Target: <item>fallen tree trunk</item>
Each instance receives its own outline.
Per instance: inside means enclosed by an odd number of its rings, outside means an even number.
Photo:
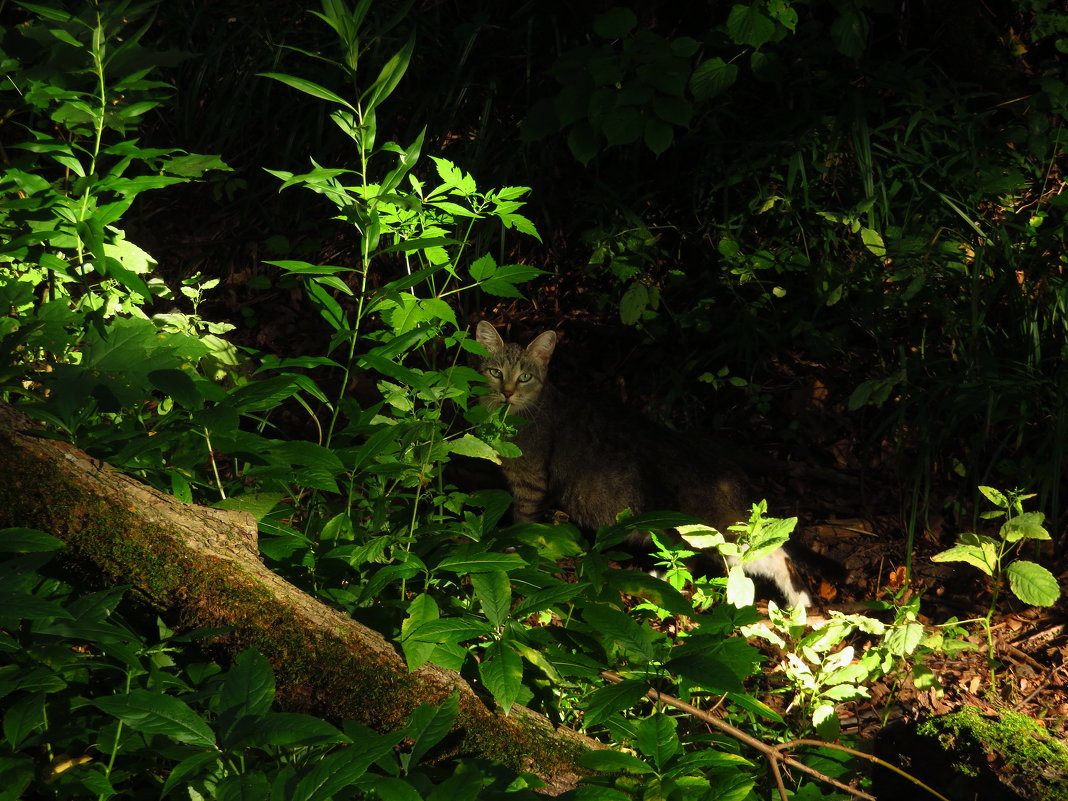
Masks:
[[[259,558],[256,525],[250,514],[186,504],[118,472],[67,444],[31,435],[35,424],[11,406],[0,403],[0,527],[20,526],[40,529],[67,542],[66,556],[110,583],[128,584],[177,628],[225,627],[231,630],[222,643],[233,654],[253,646],[270,661],[276,672],[280,702],[290,710],[308,712],[333,720],[355,720],[382,732],[400,729],[420,702],[438,703],[457,689],[461,698],[456,725],[461,753],[477,754],[541,776],[552,795],[573,787],[582,771],[576,764],[577,755],[598,744],[573,730],[553,727],[543,716],[515,705],[507,717],[488,708],[458,674],[430,665],[411,673],[393,645],[381,635],[307,595],[266,568]]]

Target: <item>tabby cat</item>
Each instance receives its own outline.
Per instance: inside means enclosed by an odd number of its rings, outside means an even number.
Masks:
[[[571,397],[557,390],[548,380],[547,369],[558,339],[553,330],[540,334],[526,348],[514,343],[505,343],[492,325],[484,320],[477,325],[476,338],[490,353],[479,365],[490,390],[480,401],[493,410],[507,403],[510,412],[530,421],[518,427],[514,441],[523,452],[519,457],[503,460],[502,470],[514,498],[515,522],[539,522],[552,508],[564,511],[577,525],[594,530],[616,522],[617,514],[626,508],[635,513],[658,510],[674,510],[696,517],[726,534],[729,526],[748,519],[744,477],[737,466],[712,454],[694,440],[655,426],[643,419],[616,415],[598,404]],[[747,574],[771,580],[791,607],[812,603],[786,551],[796,546],[790,544],[744,567]]]

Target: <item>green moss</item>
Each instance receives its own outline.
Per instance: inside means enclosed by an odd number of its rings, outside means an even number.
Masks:
[[[926,721],[916,729],[920,735],[937,739],[947,753],[954,755],[953,769],[963,776],[976,777],[991,764],[1007,785],[1016,790],[1027,786],[1026,797],[1041,801],[1063,801],[1065,782],[1068,777],[1068,745],[1053,736],[1032,718],[1012,711],[1003,711],[996,715],[985,715],[976,707],[965,707],[958,712]]]

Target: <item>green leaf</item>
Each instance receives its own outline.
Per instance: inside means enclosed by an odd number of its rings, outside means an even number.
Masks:
[[[117,718],[136,731],[148,734],[162,734],[184,743],[212,749],[216,747],[214,734],[201,716],[180,699],[160,693],[136,689],[127,694],[98,698],[93,703],[104,712]]]
[[[754,673],[761,657],[758,650],[739,637],[723,637],[701,636],[692,638],[683,646],[676,647],[673,653],[678,654],[665,664],[668,669],[713,692],[744,692],[744,680]]]
[[[268,661],[257,651],[249,649],[238,655],[223,681],[218,697],[219,707],[222,712],[228,712],[235,717],[264,715],[269,711],[275,697],[275,683],[274,674]]]
[[[496,628],[501,627],[508,618],[512,593],[511,584],[507,574],[502,571],[471,573],[469,577],[476,596],[489,623]]]
[[[632,282],[620,300],[620,319],[626,325],[633,325],[640,321],[642,314],[649,305],[649,295],[648,288],[640,282]]]
[[[861,10],[852,6],[845,6],[839,16],[831,25],[830,32],[832,40],[837,48],[842,54],[858,60],[863,54],[867,44],[869,25],[867,17]]]
[[[459,703],[459,693],[455,690],[438,705],[421,704],[413,713],[408,723],[401,732],[404,737],[414,742],[409,756],[409,765],[414,766],[432,748],[440,742],[451,731],[457,715]]]
[[[606,113],[601,126],[601,130],[609,145],[625,145],[637,141],[644,131],[644,119],[640,111],[632,106],[621,106],[612,109]]]
[[[220,752],[210,751],[196,753],[184,759],[172,768],[160,792],[160,798],[164,798],[174,789],[183,783],[189,777],[195,777],[213,770],[220,760]]]
[[[886,247],[882,235],[876,230],[866,227],[862,227],[860,231],[862,241],[866,248],[877,257],[885,257],[886,253]]]
[[[985,486],[978,486],[980,492],[997,507],[1001,509],[1008,509],[1010,505],[1008,500],[1003,493],[993,487]]]
[[[214,801],[260,801],[269,796],[269,783],[266,774],[249,771],[227,776],[216,785],[213,795]]]
[[[493,630],[487,623],[469,618],[447,618],[445,619],[431,620],[413,628],[408,636],[410,640],[440,644],[462,642],[480,637],[492,635]]]
[[[522,687],[523,664],[521,657],[508,645],[500,641],[494,641],[485,649],[485,657],[479,665],[479,673],[482,680],[507,715],[517,698]]]
[[[276,746],[291,747],[306,747],[344,743],[349,740],[341,731],[326,721],[308,714],[283,712],[270,712],[258,718],[252,717],[244,718],[249,724],[235,728],[234,736],[228,745],[235,748]]]
[[[840,729],[840,722],[836,712],[834,704],[828,703],[821,703],[814,711],[812,717],[813,724],[822,739],[832,742],[837,740]]]
[[[352,785],[365,774],[370,765],[390,752],[403,738],[403,732],[396,732],[349,745],[313,763],[314,767],[300,779],[287,801],[326,801]]]
[[[900,656],[906,656],[912,654],[924,637],[924,626],[917,622],[911,622],[900,626],[896,626],[887,633],[884,642],[890,653]]]
[[[727,21],[727,31],[735,43],[748,45],[757,49],[769,41],[775,35],[775,23],[755,6],[749,6],[737,4],[732,8]]]
[[[947,562],[958,561],[968,563],[981,570],[989,576],[993,575],[998,563],[996,551],[992,542],[961,542],[949,549],[931,557],[932,561],[939,562]],[[962,535],[961,540],[967,537],[978,538],[976,534]]]
[[[410,783],[404,779],[387,776],[377,776],[374,781],[374,791],[382,801],[424,801],[424,796]]]
[[[1000,531],[1000,536],[1007,542],[1016,542],[1023,539],[1050,540],[1051,536],[1042,524],[1044,520],[1044,514],[1040,512],[1027,512],[1010,519],[1003,524]]]
[[[692,605],[679,591],[663,580],[639,570],[623,570],[610,570],[605,576],[607,585],[613,590],[626,594],[642,598],[675,615],[691,617],[695,614]]]
[[[619,773],[644,774],[654,772],[654,768],[639,758],[625,752],[606,750],[590,750],[580,755],[579,761],[582,766],[601,773]]]
[[[548,587],[536,591],[520,601],[513,610],[513,616],[518,619],[537,612],[562,604],[569,603],[577,596],[585,593],[586,589],[582,584],[562,583],[556,586]]]
[[[215,170],[231,171],[230,167],[217,155],[191,153],[171,158],[162,164],[162,169],[166,172],[176,175],[189,178],[198,178],[208,171]]]
[[[254,492],[240,495],[235,495],[211,504],[215,508],[236,510],[247,512],[253,516],[257,522],[262,521],[278,504],[285,497],[282,493],[262,492]]]
[[[661,713],[655,713],[639,722],[636,741],[639,751],[645,756],[650,759],[659,771],[665,767],[669,760],[681,751],[681,745],[676,730],[677,725],[675,720]]]
[[[199,409],[203,407],[203,400],[192,377],[185,370],[172,368],[161,370],[154,370],[148,373],[147,378],[154,387],[173,399],[182,407],[188,409]]]
[[[703,62],[695,69],[689,80],[689,90],[697,100],[707,100],[721,93],[736,82],[739,68],[734,64],[728,63],[719,57],[714,57]]]
[[[408,69],[415,43],[415,35],[414,30],[406,43],[390,59],[383,67],[372,85],[364,94],[367,99],[367,109],[372,112],[382,102],[391,95]]]
[[[358,111],[350,103],[331,91],[320,85],[308,80],[294,76],[278,73],[259,73],[259,77],[265,77],[277,80],[312,96],[340,104],[353,111]]]
[[[631,679],[599,688],[587,696],[582,705],[586,711],[585,722],[586,726],[592,726],[602,722],[615,713],[634,707],[645,694],[648,689],[647,683],[640,680]]]
[[[469,457],[485,459],[496,464],[502,463],[500,457],[494,448],[472,434],[468,433],[458,439],[448,440],[447,444],[450,452]]]
[[[428,661],[438,645],[436,641],[419,640],[410,636],[413,632],[426,623],[438,620],[441,615],[437,604],[431,595],[424,593],[415,597],[408,606],[408,615],[401,625],[400,641],[409,671],[413,672],[419,668]]]
[[[19,553],[42,552],[57,550],[66,546],[65,542],[53,536],[34,529],[15,527],[0,529],[0,553]]]
[[[38,692],[24,696],[9,706],[3,718],[3,731],[5,739],[11,749],[17,751],[25,738],[37,727],[44,727],[46,723],[45,712],[45,693]]]
[[[653,659],[652,636],[649,628],[641,625],[628,615],[621,611],[603,604],[590,604],[583,609],[582,616],[594,634],[648,660]]]
[[[519,555],[512,553],[506,554],[491,552],[458,553],[445,558],[437,565],[438,569],[460,574],[477,573],[485,573],[495,571],[508,571],[527,566],[527,562]]]
[[[1024,603],[1034,606],[1053,606],[1061,596],[1061,590],[1057,580],[1049,570],[1033,562],[1025,560],[1016,560],[1006,570],[1013,593]]]

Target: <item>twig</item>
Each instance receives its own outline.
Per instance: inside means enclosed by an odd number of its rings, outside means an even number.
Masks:
[[[742,743],[760,751],[767,758],[780,785],[780,794],[784,793],[785,789],[778,774],[778,763],[782,763],[807,773],[818,779],[865,801],[876,801],[874,796],[851,787],[784,754],[778,749],[758,739],[714,716],[677,698],[662,693],[651,688],[645,695],[655,702],[662,703],[680,710],[716,728]],[[600,675],[615,684],[623,681],[622,677],[610,671],[602,671]],[[822,744],[832,748],[836,747],[830,744]]]
[[[680,710],[716,728],[742,743],[760,751],[768,760],[779,788],[780,796],[786,798],[785,790],[778,767],[780,762],[807,773],[817,779],[866,801],[877,801],[875,797],[849,786],[782,753],[784,749],[797,745],[808,745],[840,751],[856,756],[895,772],[943,801],[950,800],[898,767],[870,754],[844,746],[813,739],[799,739],[773,746],[754,737],[699,708],[651,688],[645,695],[655,702],[662,703]],[[622,677],[610,671],[602,671],[600,676],[614,683],[623,681]]]
[[[946,801],[950,800],[902,769],[886,761],[867,753],[841,745],[827,743],[823,741],[811,739],[797,739],[774,747],[778,750],[795,745],[810,745],[838,750],[869,761],[894,772],[940,799]]]
[[[1037,687],[1015,706],[1016,710],[1020,710],[1026,705],[1048,686],[1057,675],[1068,667],[1068,662],[1063,662],[1058,667],[1048,673],[1043,681]]]

